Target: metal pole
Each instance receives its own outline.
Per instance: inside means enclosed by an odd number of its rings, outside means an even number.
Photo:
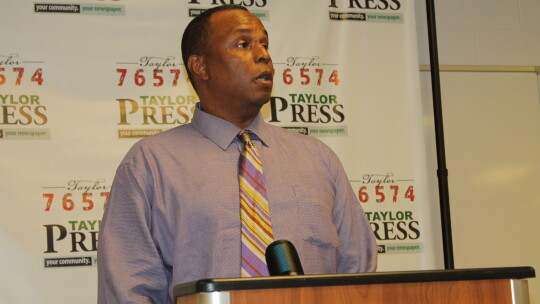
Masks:
[[[445,269],[454,269],[453,248],[449,200],[448,179],[448,172],[446,164],[444,138],[442,108],[439,69],[438,52],[437,41],[434,2],[434,0],[426,0],[427,19],[429,43],[430,62],[431,70],[431,79],[433,99],[436,145],[438,169],[437,170],[439,193],[443,245],[443,249]]]

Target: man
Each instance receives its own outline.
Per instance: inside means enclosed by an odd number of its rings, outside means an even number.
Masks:
[[[172,287],[178,284],[205,278],[239,277],[241,273],[241,222],[240,218],[239,159],[245,144],[237,136],[240,130],[248,130],[264,172],[263,183],[271,220],[273,239],[287,239],[296,246],[306,274],[312,274],[374,271],[376,266],[376,250],[373,234],[339,161],[334,153],[317,139],[285,130],[265,123],[259,111],[271,96],[274,70],[268,50],[268,35],[260,20],[240,6],[228,5],[208,10],[189,24],[182,40],[183,59],[193,85],[201,100],[190,123],[142,140],[133,146],[118,168],[101,228],[98,256],[99,286],[99,303],[172,303]]]

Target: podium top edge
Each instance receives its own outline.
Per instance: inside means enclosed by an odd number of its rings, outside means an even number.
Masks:
[[[299,287],[310,287],[356,285],[401,283],[424,282],[451,281],[479,280],[494,279],[523,279],[535,277],[535,271],[533,267],[527,266],[521,267],[482,268],[466,269],[438,270],[387,272],[320,275],[279,276],[256,278],[239,278],[205,279],[195,281],[177,285],[174,287],[173,294],[174,298],[196,293],[254,289],[292,288]]]

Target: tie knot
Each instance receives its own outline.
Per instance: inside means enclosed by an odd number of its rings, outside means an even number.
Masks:
[[[237,137],[245,144],[248,144],[246,143],[251,142],[250,134],[252,134],[252,132],[248,130],[242,130],[238,133]]]

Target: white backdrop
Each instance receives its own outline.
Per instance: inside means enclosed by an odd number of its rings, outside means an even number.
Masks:
[[[99,225],[116,167],[131,145],[140,138],[189,122],[197,98],[189,84],[180,57],[180,41],[183,30],[193,15],[204,9],[226,2],[245,5],[262,19],[270,35],[270,50],[276,70],[273,98],[262,111],[269,122],[320,138],[334,149],[340,157],[377,236],[379,248],[379,271],[436,268],[440,261],[438,219],[432,216],[438,209],[433,189],[428,188],[422,122],[413,2],[408,0],[330,0],[326,1],[244,0],[229,1],[207,0],[113,1],[63,2],[55,1],[41,2],[0,0],[0,168],[2,175],[0,186],[0,262],[3,270],[0,287],[0,303],[63,303],[96,301],[96,255]]]

